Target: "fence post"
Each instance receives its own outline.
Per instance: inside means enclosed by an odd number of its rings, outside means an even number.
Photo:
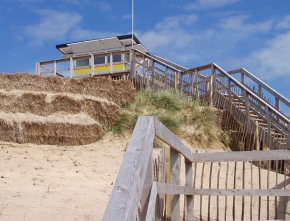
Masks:
[[[193,188],[193,175],[192,164],[191,162],[186,160],[185,163],[185,173],[186,179],[185,186],[191,188]],[[186,207],[187,215],[187,221],[192,221],[194,220],[193,213],[193,196],[191,195],[187,195],[186,198],[186,205],[183,205]]]
[[[210,83],[209,90],[209,102],[211,107],[213,103],[213,75],[210,76],[210,80],[209,85]]]
[[[143,186],[143,188],[140,201],[141,207],[140,221],[141,220],[146,220],[146,217],[148,209],[149,201],[150,197],[150,193],[152,186],[153,181],[154,183],[154,176],[153,157],[153,150],[152,148],[148,164],[145,178]]]
[[[38,61],[36,64],[36,75],[40,75],[40,63]]]
[[[54,75],[55,77],[57,72],[56,69],[56,61],[54,61]]]
[[[165,153],[166,161],[165,159],[166,165],[166,173],[165,173],[166,175],[165,180],[166,178],[166,183],[170,184],[171,183],[170,168],[171,170],[170,163],[170,147],[166,146]],[[167,220],[171,221],[171,195],[167,194],[166,197],[166,216]]]
[[[70,59],[70,78],[72,78],[74,74],[74,62],[72,56]]]
[[[271,134],[271,114],[268,106],[266,106],[266,110],[267,124],[267,128],[268,132],[267,130],[268,136],[267,134],[268,142],[269,149],[271,149],[271,139],[272,141],[271,137],[272,139]]]
[[[134,49],[131,49],[130,58],[130,76],[132,80],[134,79],[135,71],[135,53]]]
[[[178,185],[180,185],[180,176],[181,158],[179,153],[173,149],[171,147],[170,154],[170,158],[171,176],[171,184]],[[173,195],[171,201],[171,220],[176,221],[176,220],[180,220],[180,196],[179,194],[177,195]]]
[[[113,56],[111,52],[110,54],[110,73],[114,72],[113,71]]]
[[[260,149],[259,134],[259,125],[257,121],[255,121],[256,128],[255,133],[255,139],[256,147],[256,151],[259,151]]]
[[[92,53],[91,55],[90,63],[91,67],[91,76],[95,75],[94,74],[94,56]]]

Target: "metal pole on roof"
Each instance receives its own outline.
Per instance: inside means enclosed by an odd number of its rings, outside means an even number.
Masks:
[[[134,48],[133,43],[134,39],[133,35],[134,37],[134,0],[132,0],[132,50]]]

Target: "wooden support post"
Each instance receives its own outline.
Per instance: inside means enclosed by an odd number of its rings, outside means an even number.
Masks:
[[[177,83],[178,85],[177,80],[178,80],[177,77],[177,73],[175,70],[174,75],[174,88],[177,92]]]
[[[113,71],[113,56],[111,52],[110,54],[110,73],[114,72]]]
[[[40,63],[38,61],[36,64],[36,75],[40,75]]]
[[[172,148],[171,147],[170,154],[171,180],[171,184],[178,185],[180,185],[180,167],[181,159],[179,153]],[[171,219],[172,221],[176,221],[180,220],[180,196],[179,194],[177,195],[173,195],[171,201]]]
[[[275,106],[278,111],[280,111],[280,102],[279,98],[275,97]]]
[[[70,59],[70,78],[72,78],[74,74],[74,62],[72,56]]]
[[[155,89],[154,85],[155,81],[155,62],[156,61],[152,60],[152,83],[151,87],[153,91]]]
[[[56,69],[56,61],[54,61],[54,75],[55,77],[57,72]]]
[[[199,92],[198,77],[198,73],[196,69],[194,74],[195,76],[195,99],[198,100],[199,100]]]
[[[185,186],[191,188],[193,188],[193,186],[192,163],[189,161],[185,160],[185,173],[186,179]],[[187,195],[186,198],[186,206],[185,204],[187,215],[187,221],[192,221],[194,220],[193,213],[193,196],[191,195]]]
[[[151,190],[152,184],[154,181],[154,176],[153,157],[153,150],[152,148],[148,164],[145,178],[143,186],[143,188],[140,201],[141,207],[141,211],[140,215],[141,221],[145,220],[149,203],[150,192]]]
[[[165,150],[166,162],[166,173],[165,177],[166,179],[166,183],[170,184],[171,183],[171,179],[170,170],[171,170],[170,165],[170,147],[167,146]],[[167,194],[166,197],[166,216],[167,220],[171,221],[171,195]]]
[[[209,87],[209,103],[211,107],[213,103],[213,75],[210,76]]]
[[[135,76],[135,51],[133,48],[130,52],[130,76],[131,80],[133,80]]]
[[[250,120],[250,115],[249,102],[249,98],[248,94],[246,90],[245,89],[243,94],[245,109],[247,120],[247,125],[246,125],[248,128]]]
[[[90,62],[91,68],[91,76],[94,76],[94,56],[95,55],[91,54]]]
[[[270,150],[272,146],[271,141],[271,114],[268,106],[266,106],[266,110],[267,124],[267,130],[268,130],[267,132],[268,144]]]
[[[260,150],[260,146],[259,133],[259,125],[257,121],[255,121],[255,127],[256,125],[255,129],[256,127],[255,132],[255,137],[256,151],[259,151]]]

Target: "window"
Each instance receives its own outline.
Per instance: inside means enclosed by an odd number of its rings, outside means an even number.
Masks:
[[[122,61],[122,57],[121,54],[116,54],[118,55],[113,55],[113,62],[121,62]],[[108,58],[108,63],[110,63],[110,56],[106,57]]]
[[[78,59],[80,60],[76,60],[76,67],[88,66],[89,64],[89,59]]]
[[[100,64],[105,64],[105,56],[103,57],[95,57],[94,59],[94,63],[95,65]]]

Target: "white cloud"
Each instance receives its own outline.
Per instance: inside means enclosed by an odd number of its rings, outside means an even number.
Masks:
[[[112,6],[108,3],[104,1],[97,1],[97,3],[96,3],[100,10],[104,11],[108,11],[112,9]]]
[[[132,15],[131,14],[128,14],[124,15],[120,18],[123,20],[127,20],[132,18]]]
[[[263,21],[265,22],[250,23],[246,23],[246,20],[250,17],[246,15],[239,15],[237,16],[233,16],[222,21],[219,26],[225,31],[228,32],[236,33],[240,36],[248,36],[255,33],[268,32],[273,26],[273,20]]]
[[[289,63],[290,53],[290,32],[286,32],[277,36],[273,39],[268,42],[263,48],[255,52],[251,53],[245,61],[245,64],[250,67],[254,71],[255,75],[261,76],[265,79],[269,79],[276,78],[280,76],[289,77],[290,69]]]
[[[156,51],[163,47],[177,48],[181,48],[186,47],[187,44],[192,41],[193,37],[184,27],[184,25],[190,25],[197,21],[198,17],[194,15],[190,15],[186,16],[185,15],[181,16],[174,16],[165,18],[162,22],[156,24],[155,30],[142,33],[140,33],[140,38],[149,49]]]
[[[283,20],[279,21],[276,26],[276,29],[290,29],[290,14],[286,16],[285,16]]]
[[[81,15],[75,12],[59,12],[52,10],[39,10],[35,11],[42,16],[41,21],[37,24],[24,27],[23,30],[24,34],[30,36],[31,40],[34,44],[42,44],[44,41],[58,39],[63,39],[67,36],[68,32],[78,26],[82,19]]]
[[[190,3],[186,4],[184,7],[185,10],[202,9],[211,8],[215,8],[227,5],[233,4],[241,0],[197,0],[197,1]]]

